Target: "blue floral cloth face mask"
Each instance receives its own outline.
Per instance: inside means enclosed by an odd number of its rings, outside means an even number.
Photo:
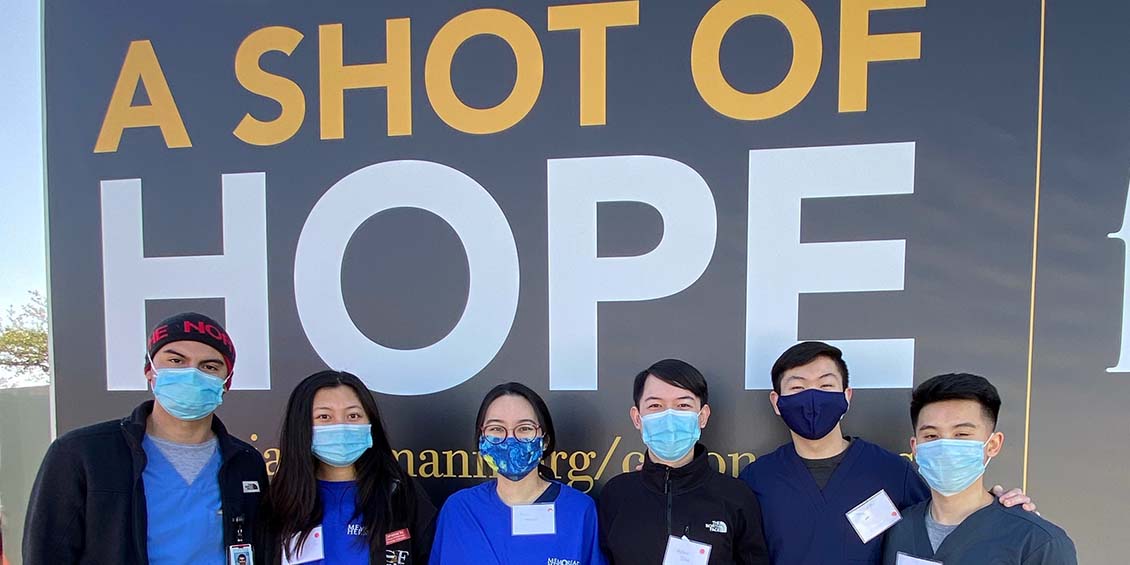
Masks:
[[[331,424],[314,426],[313,431],[312,450],[315,457],[327,464],[336,467],[347,467],[353,464],[367,450],[372,447],[371,424]]]
[[[171,416],[183,421],[192,421],[201,419],[212,413],[222,404],[225,380],[204,372],[195,367],[157,368],[150,359],[150,365],[156,374],[153,391],[157,401]]]
[[[938,439],[931,441],[917,444],[915,459],[920,474],[932,490],[944,496],[951,496],[964,491],[983,475],[987,466],[984,449],[988,442],[982,442],[975,440],[947,439]]]
[[[670,409],[660,412],[641,416],[641,429],[643,442],[655,456],[664,461],[671,462],[677,461],[686,455],[694,446],[700,437],[701,431],[699,424],[699,412]]]
[[[500,475],[511,481],[519,481],[527,475],[537,467],[544,454],[543,437],[538,437],[529,442],[520,441],[512,436],[497,444],[492,443],[484,436],[480,436],[479,451],[484,461]]]

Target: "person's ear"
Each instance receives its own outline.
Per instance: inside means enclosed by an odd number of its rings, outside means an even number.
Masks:
[[[151,391],[155,386],[155,382],[156,376],[154,368],[150,365],[147,365],[144,374]]]
[[[917,441],[915,436],[911,436],[910,439],[911,455],[916,461],[917,453]]]
[[[769,399],[772,407],[775,414],[779,416],[782,415],[777,405],[780,395],[775,391],[771,391],[769,394]]]
[[[705,428],[709,419],[711,412],[709,405],[704,405],[701,410],[699,414],[699,429]]]
[[[986,455],[990,458],[994,458],[1000,453],[1003,448],[1004,442],[1004,433],[999,431],[993,433],[988,440],[986,447]]]
[[[852,401],[853,395],[853,389],[849,387],[845,389],[844,393],[847,401],[849,405],[849,409]]]
[[[634,426],[638,430],[642,430],[642,425],[641,416],[638,407],[632,406],[629,411],[629,414]]]

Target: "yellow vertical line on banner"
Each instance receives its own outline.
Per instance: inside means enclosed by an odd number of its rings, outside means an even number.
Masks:
[[[1028,489],[1028,471],[1030,440],[1032,384],[1034,353],[1034,341],[1038,244],[1042,154],[1042,115],[1043,111],[1045,44],[1046,22],[1046,0],[1041,0],[1040,30],[1039,72],[1036,147],[1035,194],[1033,222],[1033,243],[1031,269],[1030,306],[1025,414],[1025,433],[1023,459],[1022,488],[1026,493]]]

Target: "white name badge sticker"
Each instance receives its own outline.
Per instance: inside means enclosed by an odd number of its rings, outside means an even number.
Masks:
[[[943,565],[943,562],[923,559],[911,556],[901,552],[898,552],[896,561],[896,565]]]
[[[324,559],[324,543],[322,526],[319,525],[310,532],[302,546],[300,551],[296,549],[298,542],[298,536],[293,537],[287,544],[291,556],[288,560],[286,552],[284,552],[282,560],[283,565],[298,565]]]
[[[901,515],[885,491],[881,490],[847,513],[847,518],[864,544],[867,543],[884,532],[896,523],[901,520]]]
[[[520,505],[512,506],[512,536],[538,535],[552,535],[556,533],[556,518],[555,503],[542,504]]]
[[[670,536],[663,559],[662,565],[708,565],[712,545],[701,543],[690,540],[685,536],[681,537]]]

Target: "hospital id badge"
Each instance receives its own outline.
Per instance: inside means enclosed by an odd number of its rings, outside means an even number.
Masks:
[[[943,565],[942,562],[930,560],[914,557],[902,552],[897,553],[896,565]]]
[[[228,565],[254,565],[252,546],[249,544],[236,544],[229,546],[228,554]]]
[[[885,491],[882,489],[846,514],[847,518],[864,544],[877,537],[901,520],[901,515]]]
[[[555,503],[542,504],[518,505],[512,507],[512,536],[540,535],[551,535],[556,534]]]
[[[712,545],[692,541],[685,536],[680,537],[670,536],[663,559],[662,565],[708,565]]]

